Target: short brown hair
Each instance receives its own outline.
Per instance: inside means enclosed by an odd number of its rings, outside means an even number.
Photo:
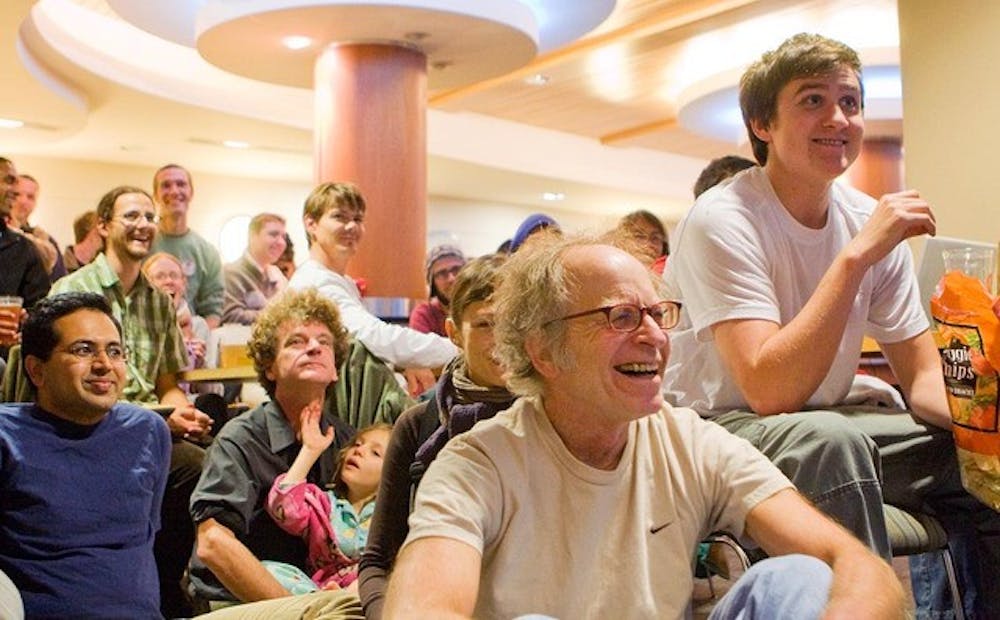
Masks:
[[[314,188],[305,201],[303,209],[303,219],[309,218],[317,222],[322,218],[325,213],[335,208],[345,209],[353,213],[363,215],[367,207],[358,187],[352,183],[340,182],[325,182]],[[313,238],[307,233],[307,239],[311,243]]]
[[[508,256],[500,254],[492,254],[470,260],[460,270],[452,287],[449,310],[452,321],[457,325],[461,324],[463,314],[469,305],[489,299],[495,289],[500,269]]]
[[[277,214],[265,212],[255,215],[250,221],[248,227],[248,235],[252,236],[258,234],[267,223],[276,222],[285,226],[286,222],[285,218]]]
[[[271,300],[260,313],[254,323],[248,345],[248,352],[253,361],[259,382],[273,399],[276,383],[266,376],[276,358],[280,345],[277,341],[278,333],[282,326],[289,321],[295,321],[302,324],[312,322],[322,324],[328,328],[334,339],[335,364],[339,365],[345,358],[348,346],[348,335],[342,324],[339,311],[333,302],[319,294],[315,287],[299,291],[288,291]]]
[[[81,243],[86,237],[95,227],[98,219],[96,211],[92,211],[85,212],[75,219],[73,225],[75,243]]]
[[[172,163],[167,164],[162,166],[154,172],[153,181],[153,190],[155,195],[157,188],[157,177],[162,172],[169,169],[177,169],[182,171],[185,175],[189,186],[193,189],[193,183],[191,175],[187,169],[180,165]]]
[[[114,207],[118,198],[124,195],[131,194],[141,194],[147,197],[152,203],[153,199],[149,193],[142,189],[134,186],[123,185],[115,188],[106,193],[100,200],[96,210],[98,219],[103,222],[110,222],[114,215]]]
[[[766,53],[746,70],[740,80],[740,106],[755,158],[762,165],[766,165],[769,145],[754,134],[752,125],[754,121],[766,127],[770,126],[776,113],[778,95],[782,88],[793,80],[804,77],[826,75],[844,67],[852,68],[861,84],[861,63],[856,51],[841,42],[815,34],[800,33],[786,40],[776,49]],[[862,107],[864,97],[862,84]]]

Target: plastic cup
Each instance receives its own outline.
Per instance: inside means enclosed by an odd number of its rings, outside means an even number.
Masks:
[[[942,255],[946,272],[957,271],[977,279],[982,283],[989,295],[994,296],[996,291],[995,282],[996,257],[994,249],[965,247],[943,250]]]
[[[19,315],[23,302],[23,298],[18,296],[0,296],[0,310],[14,313],[15,315]]]

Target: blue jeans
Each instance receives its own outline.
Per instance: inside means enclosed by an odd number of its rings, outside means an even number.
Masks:
[[[955,620],[951,593],[941,553],[933,552],[909,557],[909,566],[911,586],[916,607],[916,620]],[[964,613],[967,619],[988,618],[988,612],[983,609],[976,609],[977,601],[976,551],[974,533],[952,534],[949,541],[949,547],[954,561],[957,580],[962,599]]]
[[[807,620],[821,617],[828,600],[833,571],[826,564],[814,557],[795,554],[766,559],[753,565],[716,604],[708,620],[779,620],[784,619]]]

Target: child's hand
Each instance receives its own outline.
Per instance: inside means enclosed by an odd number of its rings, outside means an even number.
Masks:
[[[321,401],[315,400],[305,406],[300,414],[300,440],[304,449],[317,453],[321,453],[331,446],[334,439],[334,429],[330,426],[325,433],[320,431],[320,420],[322,416]]]

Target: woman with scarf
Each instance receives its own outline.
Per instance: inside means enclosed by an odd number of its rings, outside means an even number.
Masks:
[[[381,618],[389,572],[408,531],[407,519],[410,511],[411,494],[426,468],[451,437],[469,429],[478,421],[490,418],[511,405],[515,398],[505,387],[500,367],[493,358],[493,312],[489,301],[503,256],[487,256],[470,261],[462,268],[451,290],[450,316],[446,322],[446,332],[462,352],[445,369],[437,384],[434,398],[405,411],[396,421],[385,455],[379,497],[360,564],[359,591],[367,619]]]

